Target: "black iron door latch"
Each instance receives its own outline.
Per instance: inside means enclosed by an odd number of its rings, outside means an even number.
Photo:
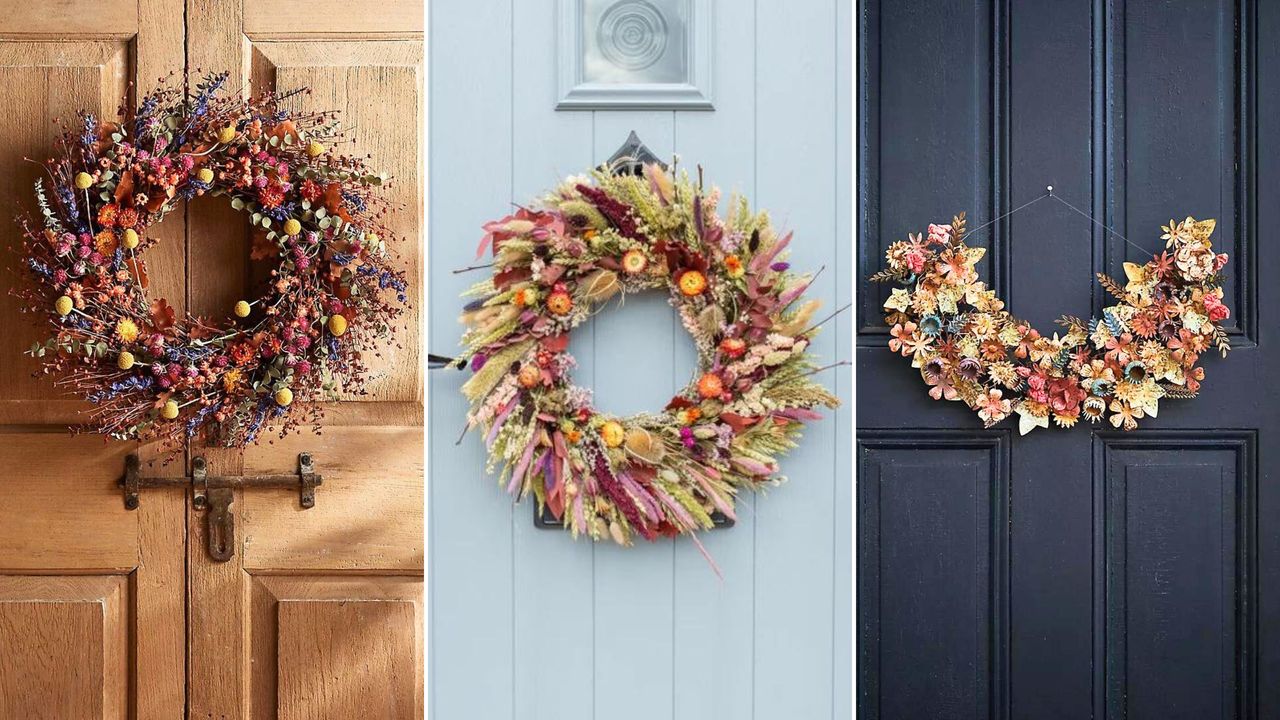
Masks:
[[[231,508],[236,488],[298,488],[301,509],[313,508],[315,504],[315,488],[323,483],[322,475],[315,473],[310,453],[299,453],[296,474],[224,476],[209,476],[205,458],[199,455],[191,460],[191,476],[156,477],[140,476],[140,457],[131,453],[126,459],[125,474],[119,481],[126,510],[135,510],[140,504],[139,492],[141,488],[182,486],[191,488],[192,507],[206,511],[206,536],[208,553],[214,561],[225,562],[233,558],[235,542],[234,516]]]

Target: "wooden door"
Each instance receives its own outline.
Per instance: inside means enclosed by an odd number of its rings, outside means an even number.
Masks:
[[[1123,261],[1143,263],[1164,246],[1159,228],[1173,217],[1217,218],[1214,246],[1230,254],[1224,282],[1233,350],[1228,358],[1204,356],[1205,380],[1195,400],[1166,400],[1135,432],[1118,433],[1108,424],[1017,434],[1015,421],[987,430],[963,404],[935,402],[910,362],[887,349],[881,304],[889,289],[860,282],[858,348],[859,482],[859,713],[865,718],[1270,718],[1280,716],[1280,564],[1280,499],[1276,389],[1280,313],[1272,281],[1280,267],[1280,246],[1267,235],[1280,219],[1272,189],[1280,164],[1275,107],[1280,98],[1280,4],[1252,0],[1115,0],[1069,3],[1053,0],[868,2],[861,7],[860,275],[879,269],[887,245],[966,209],[972,228],[1044,193],[1045,186],[1129,239],[1113,236],[1053,200],[1040,202],[972,238],[989,251],[979,270],[1015,314],[1047,334],[1060,314],[1100,317],[1106,298],[1093,273],[1124,278]]]
[[[143,489],[138,511],[125,511],[116,482],[131,451],[158,460],[152,448],[67,435],[82,405],[59,397],[21,353],[40,335],[7,294],[0,294],[0,718],[410,718],[422,715],[422,385],[417,314],[410,314],[398,344],[374,361],[369,393],[329,406],[323,435],[305,433],[240,451],[191,447],[186,457],[205,456],[214,475],[292,472],[300,452],[310,452],[324,481],[313,510],[301,510],[296,491],[236,490],[234,557],[227,563],[213,562],[205,548],[205,518],[182,489]],[[155,0],[68,2],[53,5],[0,1],[0,138],[0,195],[6,208],[29,207],[37,168],[22,157],[45,158],[58,131],[50,120],[86,107],[111,116],[133,80],[144,90],[169,70],[231,70],[229,86],[259,89],[308,85],[314,92],[300,102],[339,111],[356,136],[355,148],[394,178],[391,191],[402,206],[388,222],[399,234],[414,307],[422,278],[420,258],[421,10],[410,3],[348,4]],[[148,253],[153,295],[166,297],[176,309],[224,317],[234,300],[256,291],[243,215],[204,200],[171,214],[154,231],[163,241]],[[146,474],[180,475],[181,459]],[[0,256],[7,278],[15,256]]]
[[[154,458],[152,450],[90,436],[72,437],[65,431],[82,405],[60,398],[46,379],[33,379],[34,361],[21,353],[42,335],[7,292],[17,257],[9,243],[17,236],[13,213],[32,209],[32,183],[42,170],[22,158],[45,159],[59,131],[52,119],[72,120],[81,108],[112,117],[135,80],[156,78],[183,63],[182,4],[171,0],[64,2],[56,6],[6,0],[0,7],[0,197],[4,245],[0,258],[5,290],[0,295],[0,718],[180,718],[184,708],[185,499],[181,490],[151,493],[138,511],[126,512],[116,483],[128,451]],[[153,291],[181,302],[184,294],[181,213],[176,213],[160,229],[165,242],[149,255]]]
[[[211,474],[256,474],[292,471],[300,452],[309,452],[324,480],[313,509],[301,510],[296,491],[237,490],[233,507],[236,523],[235,556],[228,563],[210,563],[206,552],[204,514],[188,515],[190,718],[301,720],[315,718],[419,718],[422,714],[423,440],[418,320],[411,314],[398,344],[372,361],[368,393],[331,406],[322,436],[307,432],[240,451],[192,448],[209,460]],[[232,71],[227,86],[259,90],[308,86],[313,92],[299,100],[315,108],[338,110],[356,142],[350,153],[372,155],[371,162],[391,176],[393,199],[401,205],[387,223],[406,241],[400,250],[410,279],[409,300],[416,309],[420,295],[422,28],[421,6],[411,2],[314,4],[276,0],[190,1],[186,9],[189,66]],[[215,202],[193,202],[189,212],[189,297],[193,312],[225,315],[235,301],[256,290],[243,216]]]

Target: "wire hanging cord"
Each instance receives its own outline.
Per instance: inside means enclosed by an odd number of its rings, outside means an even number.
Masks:
[[[1053,185],[1047,185],[1045,193],[995,218],[967,231],[966,238],[973,234],[1021,211],[1045,199],[1051,198],[1075,213],[1085,218],[1108,233],[1123,240],[1132,247],[1140,251],[1145,255],[1154,255],[1155,253],[1134,243],[1113,228],[1101,222],[1094,217],[1054,193]]]

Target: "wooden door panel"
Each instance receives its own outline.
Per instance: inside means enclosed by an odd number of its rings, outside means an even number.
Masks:
[[[423,571],[423,438],[421,426],[327,426],[319,437],[307,430],[269,445],[259,445],[245,452],[244,471],[249,474],[274,473],[295,465],[298,453],[309,452],[323,479],[313,508],[302,510],[295,490],[257,490],[244,494],[241,514],[243,566],[252,571],[287,569],[294,571],[346,570]]]
[[[0,545],[0,572],[67,568],[128,571],[139,565],[139,513],[126,511],[116,484],[124,466],[124,457],[133,449],[122,443],[105,444],[100,438],[87,436],[69,437],[64,429],[55,427],[43,432],[0,428]]]
[[[5,36],[45,36],[54,41],[82,35],[132,38],[138,33],[141,5],[151,4],[146,0],[140,3],[135,0],[96,0],[92,3],[73,1],[67,2],[34,2],[6,3],[1,30]]]
[[[278,718],[282,720],[323,717],[416,718],[422,715],[422,585],[420,577],[306,576],[256,576],[251,579],[250,643],[251,663],[265,672],[255,672],[251,682],[252,718]]]
[[[244,32],[250,37],[290,38],[299,36],[313,38],[336,36],[346,38],[368,34],[422,37],[424,22],[422,3],[411,0],[387,0],[372,7],[344,0],[244,0]],[[297,22],[299,17],[324,18],[324,25]]]
[[[151,448],[106,442],[95,436],[70,437],[62,426],[0,427],[0,613],[0,708],[27,707],[52,708],[49,715],[0,712],[0,717],[88,717],[74,713],[58,715],[59,704],[85,687],[101,694],[102,713],[91,717],[123,717],[115,709],[128,707],[130,695],[139,711],[162,713],[182,708],[185,694],[182,665],[185,588],[185,493],[180,489],[149,491],[136,511],[125,511],[118,481],[128,452],[140,452],[143,458],[158,458]],[[91,641],[103,646],[104,662],[76,665],[60,660],[64,645],[80,654]],[[85,603],[101,605],[99,625],[87,626]],[[77,670],[70,676],[35,671],[46,664]],[[144,460],[147,474],[178,471]],[[32,673],[45,682],[21,680]]]
[[[36,720],[74,718],[123,720],[129,713],[129,590],[127,578],[121,575],[81,576],[0,576],[0,717]]]
[[[36,41],[0,42],[0,97],[5,98],[5,112],[0,114],[0,166],[0,198],[5,198],[5,211],[0,219],[6,229],[5,237],[16,238],[17,230],[8,225],[13,207],[18,207],[35,214],[33,183],[46,173],[40,165],[23,160],[27,158],[43,161],[52,155],[52,144],[62,131],[53,121],[56,117],[72,127],[77,121],[76,113],[81,109],[98,112],[100,116],[112,116],[128,90],[130,42],[123,40],[75,40],[68,42]],[[33,403],[15,407],[14,402],[53,398],[48,379],[33,377],[34,361],[22,353],[48,333],[34,324],[31,317],[20,312],[21,301],[6,292],[0,294],[0,422],[4,422],[4,416],[21,417]],[[20,255],[6,251],[0,259],[0,273],[7,278],[16,277]],[[69,421],[79,404],[61,403],[56,414]],[[4,38],[10,23],[0,20],[0,38]],[[54,408],[45,407],[45,415]]]
[[[256,33],[250,44],[250,78],[254,91],[308,87],[312,93],[292,99],[290,106],[337,111],[354,144],[339,148],[341,152],[370,156],[371,168],[390,177],[385,196],[396,208],[384,221],[403,242],[393,249],[399,254],[397,265],[410,279],[419,276],[422,259],[419,244],[421,221],[419,210],[422,191],[420,166],[422,42],[418,40],[378,39],[343,41],[280,42],[262,39]],[[413,341],[418,322],[420,283],[410,282],[406,293],[410,306],[398,326],[406,331],[397,344],[364,359],[370,368],[364,394],[345,393],[342,399],[369,401],[414,401],[422,397],[423,386],[418,343]]]

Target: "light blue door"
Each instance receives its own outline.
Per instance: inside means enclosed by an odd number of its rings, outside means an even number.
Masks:
[[[736,527],[704,534],[703,541],[725,575],[720,581],[688,539],[637,544],[632,549],[572,540],[565,532],[534,528],[528,503],[516,506],[485,471],[482,440],[471,435],[455,446],[467,410],[458,389],[467,375],[451,369],[430,374],[429,423],[430,711],[435,720],[544,719],[566,720],[851,719],[851,416],[848,406],[807,427],[803,444],[782,463],[787,484],[742,503]],[[848,303],[851,293],[851,3],[846,0],[717,0],[711,15],[714,111],[557,110],[557,0],[431,0],[430,9],[429,350],[446,355],[457,351],[459,294],[477,275],[450,272],[473,263],[481,224],[535,199],[565,175],[580,173],[610,157],[632,129],[661,158],[678,154],[682,167],[704,166],[708,182],[741,192],[796,234],[791,261],[799,268],[826,268],[810,293],[831,310]],[[574,380],[594,389],[598,407],[615,412],[656,411],[689,377],[696,353],[663,296],[639,296],[607,311],[574,333],[572,349],[580,364]],[[814,346],[825,361],[849,359],[849,320],[844,315]],[[825,382],[847,402],[850,384],[847,372],[828,372]]]

